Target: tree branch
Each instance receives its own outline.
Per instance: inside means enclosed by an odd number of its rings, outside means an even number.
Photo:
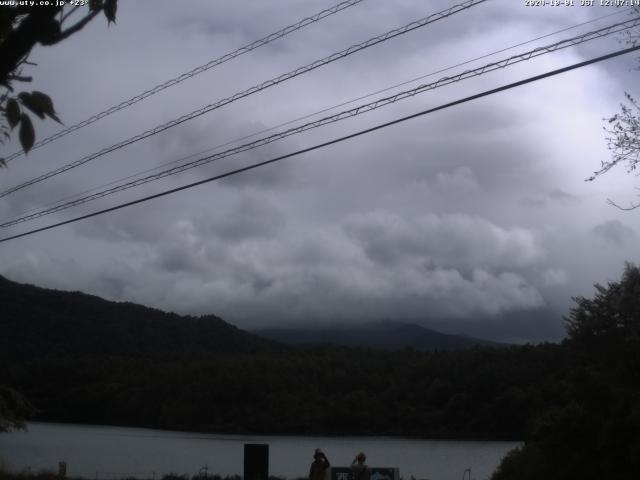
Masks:
[[[6,78],[11,81],[12,80],[24,82],[31,82],[33,79],[33,77],[29,76],[14,75],[10,75]]]
[[[640,203],[635,204],[631,203],[629,207],[623,207],[612,200],[608,198],[607,201],[608,204],[613,206],[621,210],[625,211],[629,211],[634,210],[640,207]]]
[[[65,30],[61,32],[57,38],[56,43],[60,41],[65,39],[71,35],[79,31],[91,21],[96,15],[102,11],[102,9],[98,9],[93,11],[87,15],[81,20],[72,26]]]
[[[14,71],[22,59],[26,57],[31,50],[40,40],[43,25],[48,25],[52,22],[55,22],[55,17],[62,7],[38,7],[31,11],[15,30],[11,31],[0,45],[0,83],[6,84],[8,75]]]

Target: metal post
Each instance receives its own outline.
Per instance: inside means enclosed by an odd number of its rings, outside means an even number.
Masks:
[[[269,472],[269,444],[244,444],[244,480],[268,480]]]

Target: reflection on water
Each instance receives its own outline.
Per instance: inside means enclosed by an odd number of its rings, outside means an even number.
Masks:
[[[35,471],[42,469],[56,470],[58,461],[68,462],[68,475],[102,479],[126,476],[153,478],[167,473],[196,474],[205,466],[210,474],[217,473],[224,475],[243,474],[243,443],[269,443],[270,474],[291,478],[306,477],[315,447],[321,447],[334,466],[349,465],[357,452],[366,451],[369,466],[399,467],[401,477],[435,480],[460,480],[465,469],[471,468],[473,478],[480,480],[489,477],[505,453],[516,446],[516,442],[448,441],[369,437],[328,437],[260,436],[202,434],[130,428],[39,423],[30,423],[28,431],[0,435],[0,459],[16,470],[29,468]]]

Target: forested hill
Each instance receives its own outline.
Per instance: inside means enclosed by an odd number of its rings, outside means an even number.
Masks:
[[[269,349],[274,343],[239,329],[212,315],[197,317],[178,315],[131,303],[112,302],[84,293],[53,290],[14,282],[0,276],[0,355],[12,358],[30,358],[57,355],[101,355],[152,356],[188,353],[192,354],[222,352],[249,352],[262,349]]]
[[[572,370],[570,350],[563,345],[511,346],[505,348],[479,347],[450,351],[387,350],[326,345],[307,348],[288,347],[237,329],[214,316],[196,317],[181,316],[129,303],[112,302],[77,292],[57,291],[19,284],[0,277],[0,384],[24,393],[38,411],[35,420],[132,426],[225,433],[359,435],[390,435],[450,438],[523,438],[528,423],[539,414],[572,397],[567,377]]]
[[[440,350],[456,350],[472,348],[478,346],[505,347],[509,345],[462,335],[445,334],[425,328],[415,324],[390,322],[372,322],[363,325],[349,326],[337,326],[325,328],[277,328],[258,330],[254,331],[259,335],[286,344],[305,346],[316,345],[329,345],[353,347],[364,347],[391,350],[400,349],[408,347],[421,351]]]
[[[0,279],[0,383],[23,393],[38,408],[37,420],[118,425],[233,433],[389,435],[458,438],[521,438],[528,418],[558,393],[556,377],[563,375],[564,351],[559,345],[528,346],[421,352],[412,349],[378,350],[332,346],[297,348],[278,344],[240,330],[215,317],[185,317],[133,304],[111,302],[89,295],[44,289]]]

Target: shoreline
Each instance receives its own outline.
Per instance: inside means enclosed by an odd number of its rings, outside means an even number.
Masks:
[[[303,432],[281,433],[247,432],[220,431],[214,432],[201,430],[173,429],[146,426],[111,424],[101,424],[93,423],[35,420],[26,422],[27,432],[29,425],[45,425],[62,426],[72,428],[76,427],[97,428],[107,428],[137,430],[174,434],[175,438],[193,438],[192,435],[219,437],[249,437],[255,440],[264,437],[287,438],[304,437],[321,439],[323,438],[334,439],[338,438],[347,440],[351,439],[384,440],[412,440],[446,442],[479,442],[502,443],[522,443],[523,439],[504,436],[470,436],[456,437],[431,435],[433,436],[420,436],[384,434],[338,433],[313,433]]]

